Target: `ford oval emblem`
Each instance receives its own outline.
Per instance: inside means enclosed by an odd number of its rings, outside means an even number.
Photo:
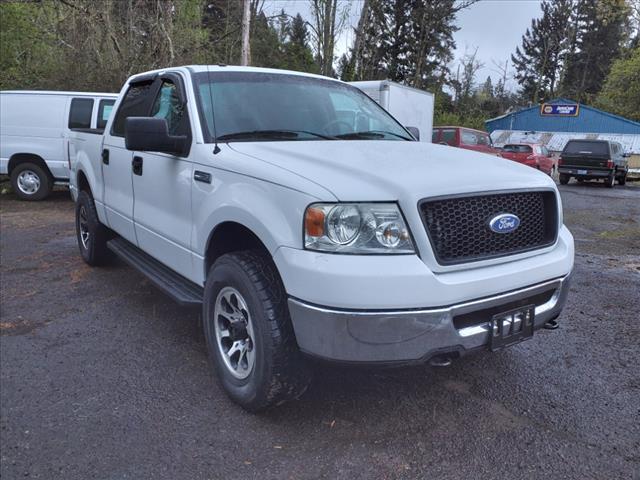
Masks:
[[[506,213],[500,214],[492,218],[489,222],[489,226],[492,231],[496,233],[503,234],[510,233],[514,231],[519,227],[520,223],[519,217],[513,214]]]

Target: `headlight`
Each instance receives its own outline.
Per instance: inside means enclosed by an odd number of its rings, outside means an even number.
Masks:
[[[406,254],[415,252],[409,231],[398,206],[394,203],[335,203],[333,204],[312,204],[305,210],[304,229],[304,244],[306,249],[330,252],[365,254],[377,253],[382,254]]]

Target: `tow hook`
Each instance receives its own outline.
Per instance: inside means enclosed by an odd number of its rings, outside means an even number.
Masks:
[[[450,356],[442,355],[438,355],[433,357],[429,360],[429,364],[432,366],[437,367],[447,367],[451,365],[452,364],[452,360]]]
[[[554,330],[558,328],[559,328],[559,322],[555,319],[551,319],[553,320],[550,320],[544,324],[544,329],[550,330]]]

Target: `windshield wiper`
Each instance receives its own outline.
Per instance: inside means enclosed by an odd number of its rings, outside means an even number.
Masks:
[[[300,134],[304,134],[319,138],[330,140],[336,139],[336,137],[330,136],[308,131],[300,130],[253,130],[220,135],[217,139],[218,141],[252,139],[281,139],[292,140],[300,138]]]
[[[352,132],[338,135],[334,136],[337,138],[344,139],[375,138],[384,138],[385,135],[389,135],[406,140],[411,141],[414,139],[393,132],[377,130],[371,130],[369,131]]]

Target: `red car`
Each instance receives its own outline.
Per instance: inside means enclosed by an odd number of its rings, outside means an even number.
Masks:
[[[487,132],[477,130],[464,127],[448,126],[439,126],[433,128],[432,143],[441,144],[472,150],[495,155],[500,155],[500,151],[493,146],[490,136]]]
[[[557,168],[557,160],[553,158],[546,146],[539,144],[505,144],[501,152],[501,157],[536,168],[549,175],[552,176]]]

